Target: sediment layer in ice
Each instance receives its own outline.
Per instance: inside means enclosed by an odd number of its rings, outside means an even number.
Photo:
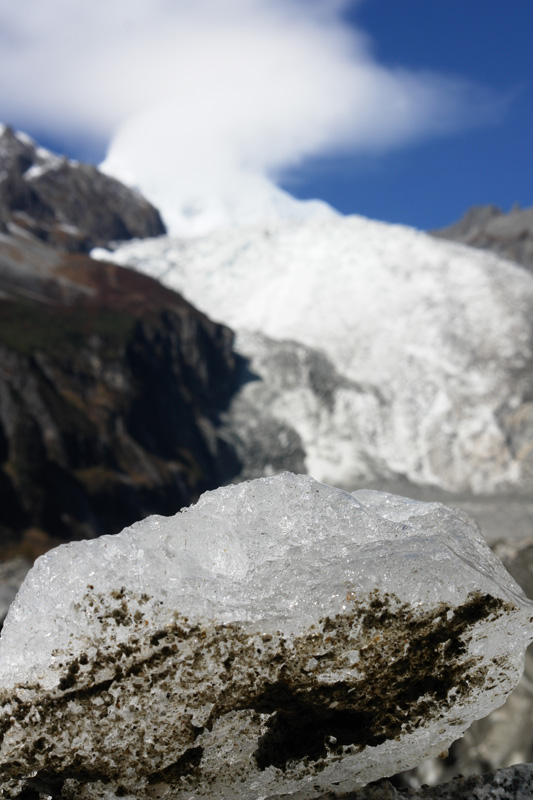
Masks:
[[[286,474],[205,493],[197,505],[170,518],[152,517],[115,536],[61,546],[36,562],[7,618],[0,644],[0,775],[8,797],[27,787],[50,793],[60,788],[81,798],[128,796],[252,798],[301,790],[320,793],[336,784],[345,790],[410,767],[450,745],[471,722],[501,703],[520,678],[525,647],[533,637],[533,608],[482,539],[474,523],[458,511],[375,492],[346,493],[303,476]]]

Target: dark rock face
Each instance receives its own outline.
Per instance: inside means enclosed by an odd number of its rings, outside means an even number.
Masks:
[[[175,293],[137,272],[61,251],[34,240],[6,235],[0,237],[0,528],[0,558],[15,553],[35,555],[60,541],[114,532],[151,513],[171,514],[196,499],[200,493],[233,477],[239,470],[236,456],[218,428],[218,414],[226,407],[238,379],[232,347],[233,335],[229,329],[212,322]]]
[[[435,237],[453,240],[481,249],[491,250],[501,256],[514,261],[528,268],[533,270],[533,208],[524,209],[514,208],[508,213],[503,212],[495,206],[491,205],[472,207],[459,221],[448,227],[431,232]]]
[[[155,236],[166,232],[157,211],[138,194],[92,167],[56,157],[25,136],[0,125],[0,558],[16,552],[34,556],[60,541],[114,532],[151,513],[171,514],[238,472],[237,457],[218,429],[218,414],[225,408],[237,381],[230,329],[212,323],[179,296],[140,274],[95,261],[81,253],[114,240]]]
[[[31,139],[6,127],[0,127],[0,230],[12,231],[14,225],[55,246],[71,252],[87,252],[95,246],[103,246],[111,241],[156,236],[166,233],[158,211],[139,194],[129,189],[116,180],[101,173],[94,167],[67,160],[36,146]]]

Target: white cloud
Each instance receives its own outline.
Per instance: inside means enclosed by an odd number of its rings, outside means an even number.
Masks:
[[[343,149],[349,151],[382,150],[488,118],[499,101],[472,83],[436,75],[387,69],[375,62],[365,36],[342,23],[343,0],[127,0],[92,0],[91,4],[62,0],[0,0],[0,106],[5,120],[17,125],[106,138],[118,130],[112,152],[117,171],[138,170],[146,174],[164,168],[191,190],[208,184],[214,192],[235,174],[271,176],[313,154]]]

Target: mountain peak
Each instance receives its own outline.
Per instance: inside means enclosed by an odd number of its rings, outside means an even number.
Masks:
[[[67,159],[39,146],[27,135],[2,124],[0,128],[0,231],[13,232],[13,228],[65,250],[83,252],[110,241],[161,235],[166,231],[157,210],[138,193],[127,188],[114,179],[98,171],[95,167]]]

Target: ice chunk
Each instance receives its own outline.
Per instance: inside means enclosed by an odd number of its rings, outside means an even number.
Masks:
[[[526,645],[533,637],[533,607],[485,544],[474,523],[458,511],[371,491],[348,494],[304,476],[286,474],[207,492],[197,505],[170,518],[152,517],[114,536],[63,545],[39,559],[24,583],[6,621],[0,643],[0,775],[8,798],[27,787],[50,794],[60,789],[79,798],[126,796],[256,798],[278,793],[327,791],[334,782],[340,792],[402,770],[446,748],[473,721],[501,703],[520,678]]]

